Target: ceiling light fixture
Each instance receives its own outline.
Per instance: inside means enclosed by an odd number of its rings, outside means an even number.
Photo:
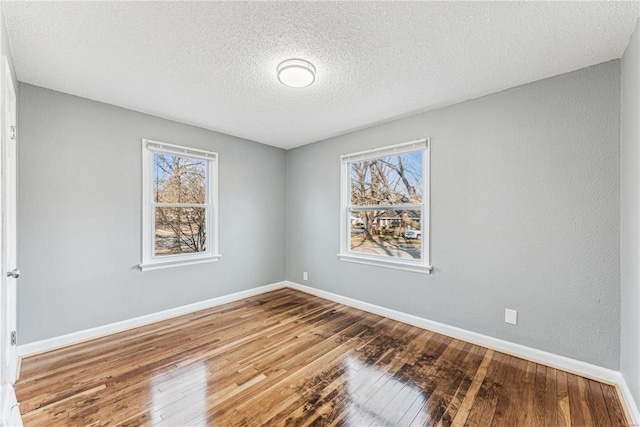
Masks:
[[[302,88],[311,85],[315,80],[316,69],[310,62],[300,59],[289,59],[280,63],[277,68],[277,72],[278,80],[284,85],[295,88]]]

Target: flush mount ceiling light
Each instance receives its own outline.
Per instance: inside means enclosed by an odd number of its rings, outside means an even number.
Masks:
[[[316,69],[310,62],[300,59],[289,59],[280,63],[277,68],[277,75],[280,82],[287,86],[295,88],[302,88],[311,85],[315,80]]]

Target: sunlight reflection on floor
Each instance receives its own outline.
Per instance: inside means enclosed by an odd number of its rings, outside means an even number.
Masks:
[[[167,426],[172,425],[187,425],[190,420],[206,415],[208,389],[207,380],[208,372],[205,361],[199,363],[177,368],[152,379],[151,394],[152,403],[151,408],[151,425]]]
[[[410,414],[417,415],[419,411],[426,403],[425,397],[420,388],[410,383],[395,378],[384,370],[364,363],[355,357],[349,357],[347,363],[349,374],[347,381],[348,403],[348,425],[395,425],[402,421],[400,425],[408,425],[413,420],[404,418]]]

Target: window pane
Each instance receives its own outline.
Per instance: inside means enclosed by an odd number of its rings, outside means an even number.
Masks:
[[[207,160],[172,154],[154,152],[154,201],[157,203],[171,203],[206,204],[206,180]]]
[[[349,163],[351,176],[351,205],[384,205],[407,204],[421,204],[423,196],[422,157],[422,150],[398,155],[381,157],[376,159]]]
[[[421,259],[421,244],[422,240],[421,210],[395,210],[389,211],[373,210],[351,211],[350,248],[352,252],[410,259]]]
[[[179,207],[155,207],[155,248],[154,252],[156,256],[195,253],[206,251],[206,209],[198,207],[181,208]]]

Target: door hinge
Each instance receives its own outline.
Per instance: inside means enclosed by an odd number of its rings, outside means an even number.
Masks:
[[[11,126],[11,138],[12,140],[16,140],[17,133],[16,128],[15,126]]]
[[[17,335],[16,331],[12,331],[11,334],[11,339],[10,337],[11,342],[11,346],[15,346],[17,343]]]

